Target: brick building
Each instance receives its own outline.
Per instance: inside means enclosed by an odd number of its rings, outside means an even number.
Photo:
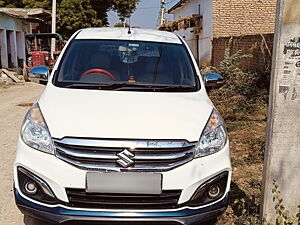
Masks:
[[[275,24],[276,4],[276,0],[180,0],[173,7],[169,9],[169,13],[173,14],[174,20],[160,27],[161,30],[168,30],[178,34],[185,38],[199,64],[205,62],[209,62],[213,65],[218,67],[221,60],[223,60],[225,48],[231,43],[230,49],[232,53],[241,50],[246,53],[250,53],[254,56],[243,63],[245,68],[263,70],[266,64],[270,64],[271,58],[272,46]],[[232,38],[231,42],[228,41]]]

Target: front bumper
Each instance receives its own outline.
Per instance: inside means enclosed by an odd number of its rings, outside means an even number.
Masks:
[[[192,224],[196,222],[210,220],[222,213],[227,207],[228,192],[230,187],[231,173],[231,167],[228,142],[223,150],[217,153],[206,157],[195,159],[190,162],[169,171],[162,172],[163,177],[162,186],[162,190],[181,190],[181,194],[177,205],[183,205],[189,201],[197,189],[208,180],[223,172],[228,172],[228,179],[224,196],[219,200],[213,203],[197,207],[192,207],[186,206],[174,209],[152,210],[146,210],[142,209],[136,210],[129,210],[125,208],[121,210],[78,208],[69,207],[63,204],[50,205],[36,201],[24,195],[19,187],[17,167],[22,167],[34,174],[46,182],[57,199],[61,202],[68,203],[69,201],[65,188],[85,189],[86,185],[86,171],[75,167],[51,155],[30,148],[19,139],[17,154],[14,167],[15,195],[17,205],[23,213],[46,220],[59,223],[71,221],[101,221],[124,222],[153,221],[159,224],[163,224],[170,221],[176,224]]]
[[[184,208],[178,209],[174,211],[145,212],[116,212],[94,211],[77,210],[69,209],[59,206],[53,207],[53,208],[40,205],[32,202],[22,197],[15,188],[15,198],[17,206],[23,213],[45,221],[57,223],[65,223],[70,221],[75,222],[97,222],[99,225],[99,221],[106,222],[126,223],[127,222],[157,222],[157,224],[161,224],[173,222],[175,224],[180,224],[185,225],[208,221],[214,219],[226,210],[228,203],[228,195],[217,203],[200,209]]]

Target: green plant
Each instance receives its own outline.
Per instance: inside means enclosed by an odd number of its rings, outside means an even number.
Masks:
[[[281,197],[281,193],[279,189],[279,185],[277,184],[275,180],[273,182],[273,186],[274,186],[272,190],[273,196],[273,200],[276,204],[275,205],[276,216],[275,225],[299,225],[300,223],[300,204],[298,207],[299,211],[297,215],[296,216],[290,215],[290,213],[285,207],[283,203],[283,198]]]
[[[265,219],[261,220],[259,214],[260,202],[256,200],[254,196],[250,201],[243,198],[234,200],[232,207],[236,207],[239,212],[235,221],[227,224],[228,225],[259,225],[263,224],[270,225],[300,225],[300,204],[298,207],[299,211],[296,216],[290,215],[290,213],[285,207],[283,203],[283,198],[281,197],[281,193],[279,189],[279,185],[273,180],[273,187],[272,191],[273,195],[273,201],[276,203],[274,208],[276,214],[275,223],[267,222]],[[253,185],[260,187],[260,181],[252,180]],[[219,222],[218,225],[222,225]]]
[[[236,200],[235,203],[236,204],[237,204],[239,209],[241,212],[241,214],[234,223],[231,224],[234,225],[260,225],[261,223],[259,216],[259,203],[253,198],[251,203],[246,203],[245,199],[241,198],[243,199]]]
[[[212,67],[213,70],[218,72],[219,73],[225,78],[226,82],[224,86],[220,92],[221,92],[224,97],[229,97],[238,94],[243,94],[243,90],[244,91],[246,86],[248,86],[250,76],[246,73],[241,70],[239,66],[241,61],[244,59],[252,57],[252,55],[250,54],[244,54],[242,50],[240,50],[232,54],[231,53],[231,48],[233,40],[233,38],[232,37],[229,41],[228,46],[225,50],[224,54],[224,58],[221,62],[219,68],[220,69],[214,68]],[[223,91],[226,90],[225,92]]]
[[[252,119],[257,120],[256,115],[264,113],[268,101],[269,81],[269,76],[264,73],[256,73],[244,71],[240,68],[240,62],[244,63],[246,58],[251,58],[252,54],[244,54],[244,52],[240,50],[232,54],[231,46],[234,39],[230,39],[227,48],[225,49],[224,58],[221,62],[219,68],[214,67],[203,64],[201,70],[202,74],[209,72],[216,72],[221,74],[225,79],[225,85],[219,89],[213,90],[209,93],[212,100],[217,106],[220,105],[218,109],[220,110],[225,120],[237,121],[238,120],[250,120]],[[217,103],[221,101],[221,105]]]

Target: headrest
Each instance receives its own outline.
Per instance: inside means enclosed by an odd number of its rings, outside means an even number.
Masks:
[[[92,68],[109,69],[111,66],[111,61],[110,57],[107,53],[101,52],[96,52],[91,55],[90,62],[90,67]]]

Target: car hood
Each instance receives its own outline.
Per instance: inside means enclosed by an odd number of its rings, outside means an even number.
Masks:
[[[190,141],[198,141],[202,131],[205,126],[213,108],[212,104],[204,91],[189,93],[173,93],[114,91],[88,90],[76,89],[58,88],[52,86],[51,88],[47,87],[44,92],[39,101],[39,105],[52,137],[60,139],[67,137],[98,138],[135,139],[182,139]]]

